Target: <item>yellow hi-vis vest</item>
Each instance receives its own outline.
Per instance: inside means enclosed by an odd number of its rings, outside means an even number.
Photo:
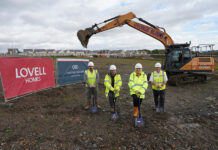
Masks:
[[[120,74],[116,74],[114,78],[114,87],[111,86],[112,82],[111,78],[109,74],[106,74],[104,81],[104,84],[106,88],[105,91],[105,95],[107,99],[109,91],[114,91],[114,89],[116,89],[119,91],[114,92],[114,96],[117,97],[119,96],[119,92],[122,85],[122,82]]]
[[[136,94],[137,96],[136,91],[137,90],[141,93],[140,98],[144,99],[145,97],[145,93],[147,89],[148,85],[147,79],[147,75],[143,72],[140,73],[142,74],[138,77],[136,74],[136,72],[132,72],[130,76],[128,85],[130,89],[130,95]]]
[[[153,78],[153,82],[157,85],[162,85],[164,82],[164,77],[166,74],[167,73],[161,70],[159,74],[159,78],[157,72],[156,71],[152,72]],[[152,85],[152,89],[157,90],[162,90],[166,89],[166,85],[162,86],[164,87],[158,88],[154,85]]]
[[[92,73],[89,69],[85,71],[86,77],[87,75],[87,80],[90,85],[94,85],[96,81],[98,71],[97,73],[97,70],[94,69]],[[88,87],[88,84],[86,84],[86,87]]]

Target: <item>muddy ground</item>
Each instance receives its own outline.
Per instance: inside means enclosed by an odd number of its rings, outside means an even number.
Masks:
[[[142,114],[145,119],[145,127],[138,128],[134,127],[132,114],[133,112],[132,99],[129,94],[129,90],[127,86],[129,75],[134,69],[135,62],[139,62],[143,64],[144,70],[147,73],[151,72],[155,61],[151,60],[115,59],[97,58],[93,60],[100,73],[99,96],[99,101],[102,107],[98,113],[93,114],[83,109],[86,101],[84,88],[84,84],[80,84],[72,85],[41,91],[14,101],[12,106],[0,106],[0,149],[17,149],[36,150],[41,149],[45,150],[64,149],[83,149],[110,149],[114,150],[119,149],[151,149],[156,150],[161,149],[176,149],[181,150],[194,149],[192,150],[218,149],[218,80],[217,76],[204,83],[194,83],[177,87],[168,85],[166,94],[165,113],[155,113],[153,109],[154,105],[151,87],[146,91],[146,98],[143,102],[142,107]],[[110,121],[109,102],[104,96],[103,78],[108,71],[109,65],[113,63],[117,65],[118,71],[121,75],[123,80],[123,87],[118,102],[120,113],[120,119],[116,121]]]

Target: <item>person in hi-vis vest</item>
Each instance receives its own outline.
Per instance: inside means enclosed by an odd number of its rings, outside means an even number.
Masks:
[[[155,71],[151,73],[151,75],[149,81],[151,82],[153,91],[155,106],[156,112],[162,112],[160,111],[164,112],[164,108],[165,94],[166,84],[168,80],[166,72],[161,70],[161,65],[160,63],[156,63],[155,66]]]
[[[98,108],[101,108],[97,100],[98,85],[99,79],[99,74],[97,70],[98,69],[94,69],[94,64],[93,62],[89,62],[88,65],[89,69],[87,70],[85,70],[84,78],[86,83],[86,89],[87,103],[85,107],[85,109],[89,109],[91,105],[91,97],[93,96],[95,103]]]
[[[114,111],[115,102],[117,99],[119,95],[119,92],[121,88],[122,84],[122,82],[120,74],[117,74],[117,69],[115,65],[111,65],[109,69],[111,71],[107,74],[106,75],[104,80],[104,84],[106,88],[105,91],[105,95],[107,99],[108,96],[111,109],[112,114]]]
[[[147,75],[142,71],[142,65],[139,63],[138,62],[135,66],[135,70],[130,76],[128,85],[130,89],[130,94],[133,98],[134,112],[134,117],[138,117],[139,115],[139,106],[141,106],[142,100],[143,99],[145,98],[145,93],[147,89],[148,85],[147,79]]]

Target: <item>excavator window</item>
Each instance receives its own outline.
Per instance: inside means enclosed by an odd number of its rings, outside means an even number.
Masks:
[[[177,50],[175,49],[172,53],[172,60],[171,58],[172,65],[173,67],[178,68],[182,66],[186,63],[190,61],[191,60],[191,56],[190,51],[189,49],[177,49]]]
[[[172,61],[173,67],[178,68],[180,66],[181,62],[179,61],[182,61],[182,56],[181,58],[182,51],[180,50],[176,50],[172,52]]]
[[[180,50],[176,51],[173,51],[172,56],[172,61],[175,62],[179,62],[179,55],[182,54],[182,51],[178,51]]]
[[[186,63],[190,61],[191,59],[191,53],[189,49],[185,50],[183,52],[183,63]]]

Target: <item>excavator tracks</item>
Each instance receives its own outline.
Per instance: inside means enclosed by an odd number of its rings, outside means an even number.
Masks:
[[[168,84],[169,83],[171,85],[177,86],[182,85],[189,83],[203,82],[207,80],[207,75],[203,74],[200,74],[190,73],[188,74],[183,74],[171,75],[169,78]]]

